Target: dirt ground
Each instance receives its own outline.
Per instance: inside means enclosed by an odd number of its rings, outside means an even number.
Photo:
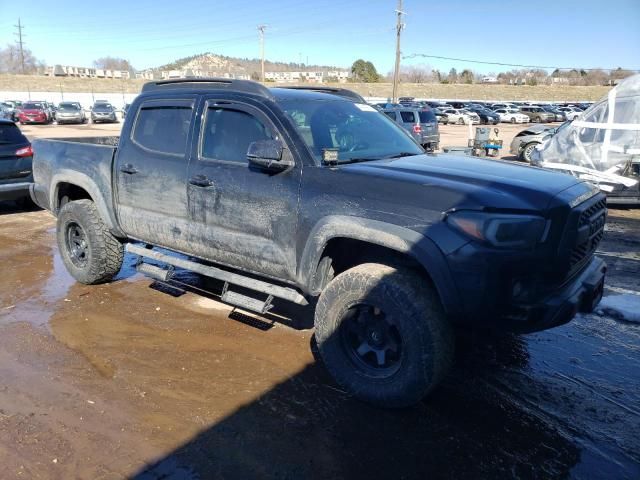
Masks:
[[[361,404],[336,387],[315,355],[309,309],[276,308],[272,317],[250,317],[192,289],[183,295],[159,287],[135,272],[132,257],[126,256],[124,267],[114,283],[90,287],[75,283],[63,267],[55,243],[55,219],[45,211],[21,211],[11,203],[0,203],[0,460],[3,479],[157,479],[184,480],[218,478],[336,479],[367,478],[531,478],[640,479],[640,326],[607,310],[580,316],[568,325],[526,336],[492,335],[480,332],[457,332],[457,362],[442,387],[418,406],[404,411],[384,411]],[[605,300],[619,294],[640,296],[640,210],[612,210],[599,253],[609,264]],[[198,288],[220,289],[187,273],[179,272],[179,280]],[[63,132],[55,127],[25,127],[28,136],[35,129]],[[90,127],[109,132],[111,126]]]
[[[446,99],[502,100],[577,101],[597,100],[603,98],[612,87],[603,86],[538,85],[534,86],[525,85],[467,84],[401,83],[399,87],[399,96],[411,96],[423,98]],[[69,101],[71,92],[132,93],[138,93],[147,80],[141,79],[124,80],[120,79],[85,78],[69,77],[49,77],[45,76],[0,74],[0,91],[5,91],[7,99],[12,98],[11,92],[31,92],[33,100],[38,98],[38,92],[56,93],[64,92]],[[375,83],[353,83],[323,83],[322,86],[345,88],[353,89],[364,96],[379,97],[390,97],[392,93],[392,84],[383,82]],[[270,82],[266,82],[265,86],[271,87],[283,85]]]

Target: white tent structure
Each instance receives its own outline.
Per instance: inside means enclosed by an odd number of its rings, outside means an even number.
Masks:
[[[538,147],[532,154],[532,163],[541,167],[561,171],[592,182],[599,186],[601,190],[607,193],[610,201],[617,200],[627,203],[640,203],[640,73],[626,79],[610,91],[608,95],[588,109],[579,117],[571,123],[560,128],[555,135]]]

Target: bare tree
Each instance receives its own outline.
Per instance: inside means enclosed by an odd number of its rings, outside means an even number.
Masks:
[[[15,74],[22,73],[22,61],[19,48],[13,44],[8,44],[4,49],[0,49],[0,73],[6,73]],[[25,70],[25,73],[29,74],[33,74],[37,73],[44,68],[44,63],[36,59],[35,57],[29,49],[23,49]]]
[[[433,72],[432,68],[428,65],[415,65],[411,66],[406,66],[401,68],[401,77],[402,81],[410,83],[424,83],[428,82],[433,81]]]
[[[129,61],[125,59],[108,56],[97,59],[93,63],[96,68],[110,70],[133,70],[133,67]]]

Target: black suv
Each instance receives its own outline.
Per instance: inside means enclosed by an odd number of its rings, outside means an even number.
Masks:
[[[30,142],[22,133],[19,128],[13,121],[0,119],[0,201],[5,200],[19,200],[25,202],[29,200],[29,188],[33,180],[32,173],[32,163],[33,151]]]

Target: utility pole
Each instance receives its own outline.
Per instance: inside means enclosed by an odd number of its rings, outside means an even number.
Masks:
[[[264,34],[265,30],[267,27],[267,25],[258,25],[258,29],[260,37],[261,60],[261,82],[263,82],[264,84],[265,78],[265,66],[264,61],[265,63],[264,44]]]
[[[21,24],[21,20],[19,17],[18,24],[13,26],[17,29],[17,32],[13,34],[18,38],[18,42],[20,54],[21,62],[21,74],[25,74],[24,50],[24,46],[22,29],[25,27]]]
[[[398,0],[396,14],[397,12],[396,39],[396,49],[395,64],[393,81],[392,100],[393,103],[397,103],[398,99],[398,90],[400,75],[400,61],[401,51],[400,49],[401,33],[405,25],[402,22],[402,16],[404,13],[402,10],[402,0]]]

